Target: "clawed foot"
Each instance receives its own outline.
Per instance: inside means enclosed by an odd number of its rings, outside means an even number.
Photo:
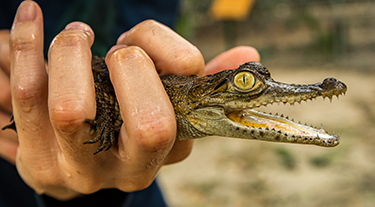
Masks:
[[[90,124],[91,126],[90,135],[95,134],[94,138],[83,143],[86,144],[91,144],[96,143],[100,140],[100,144],[97,149],[94,153],[94,155],[104,150],[106,151],[108,150],[114,145],[115,141],[115,132],[114,127],[110,120],[102,121],[98,123],[96,120],[87,119],[83,122]]]

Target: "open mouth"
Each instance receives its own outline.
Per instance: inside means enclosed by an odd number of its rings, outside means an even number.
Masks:
[[[333,147],[338,145],[340,141],[340,137],[336,135],[332,135],[328,133],[323,129],[320,129],[305,125],[300,123],[296,123],[292,120],[287,117],[263,113],[250,109],[236,111],[226,114],[226,117],[230,120],[242,126],[248,130],[253,131],[254,136],[264,140],[273,141],[295,143],[307,144],[311,144],[328,147]]]

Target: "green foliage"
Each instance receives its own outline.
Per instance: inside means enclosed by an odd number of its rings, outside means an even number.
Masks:
[[[296,160],[294,156],[291,152],[286,149],[282,148],[277,148],[275,152],[276,154],[280,159],[282,166],[284,166],[286,169],[291,170],[295,169],[296,165]]]

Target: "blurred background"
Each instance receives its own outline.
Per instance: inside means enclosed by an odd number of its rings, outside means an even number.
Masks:
[[[261,61],[271,72],[275,80],[290,83],[317,83],[328,77],[335,77],[348,85],[348,92],[338,100],[334,98],[332,103],[319,97],[316,101],[293,105],[273,105],[258,109],[262,111],[283,113],[303,122],[317,126],[323,125],[326,130],[332,133],[341,134],[341,144],[334,148],[275,143],[225,138],[205,138],[196,141],[192,154],[184,161],[178,164],[163,167],[158,177],[168,201],[172,207],[240,206],[267,207],[323,207],[327,206],[334,207],[371,207],[375,205],[375,96],[375,1],[363,0],[271,0],[263,1],[241,0],[183,0],[181,7],[182,14],[177,28],[178,32],[198,47],[202,52],[206,61],[236,45],[248,45],[257,48],[261,55]]]

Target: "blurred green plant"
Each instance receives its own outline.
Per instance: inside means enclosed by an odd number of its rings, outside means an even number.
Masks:
[[[289,170],[292,170],[296,168],[296,160],[294,156],[291,152],[284,148],[277,148],[275,151],[276,154],[280,159],[282,166]]]

